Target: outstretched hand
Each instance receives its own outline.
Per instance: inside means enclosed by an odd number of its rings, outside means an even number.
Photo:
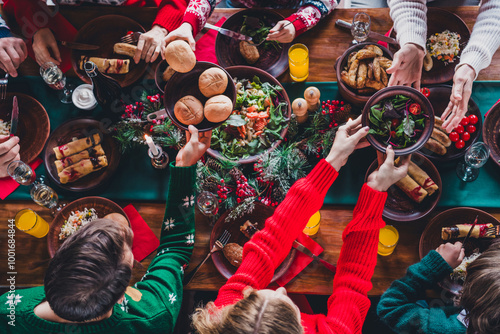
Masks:
[[[185,22],[183,23],[182,23],[180,27],[169,33],[165,39],[164,47],[165,45],[165,47],[171,42],[175,40],[183,40],[187,41],[193,51],[195,51],[196,42],[195,41],[193,35],[193,29],[190,23]],[[163,56],[163,51],[162,54]]]
[[[408,168],[411,157],[411,154],[400,158],[401,165],[395,167],[394,163],[395,153],[391,146],[389,145],[386,150],[386,157],[384,161],[381,153],[377,152],[379,155],[379,169],[371,173],[368,178],[367,183],[368,186],[375,190],[385,192],[389,187],[403,178],[407,175]]]
[[[387,70],[387,74],[391,74],[388,84],[388,86],[393,86],[400,85],[413,87],[418,90],[420,89],[423,61],[425,54],[424,50],[415,44],[411,43],[404,44],[399,51],[394,54],[392,65]]]
[[[192,125],[189,125],[189,131],[186,131],[186,136],[187,142],[185,146],[178,152],[176,159],[176,167],[187,167],[196,164],[199,159],[203,156],[206,151],[210,146],[212,131],[208,131],[199,133],[197,128]]]
[[[291,43],[295,37],[296,33],[296,30],[294,26],[290,21],[286,20],[280,21],[270,30],[266,40],[274,40],[281,43]]]

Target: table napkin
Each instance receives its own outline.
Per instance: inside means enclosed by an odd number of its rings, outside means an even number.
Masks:
[[[380,41],[379,41],[376,43],[386,48],[388,48],[388,43]],[[390,36],[392,32],[393,28],[389,29],[389,31],[385,33],[386,38],[387,37],[391,37]]]
[[[134,259],[140,262],[141,261],[148,256],[157,249],[160,243],[158,238],[140,215],[133,205],[129,204],[123,209],[130,221],[134,236],[132,248]]]
[[[18,188],[20,184],[18,183],[10,177],[0,178],[0,198],[3,200]],[[30,164],[29,164],[33,171],[42,163],[42,159],[38,158],[35,160]]]
[[[278,280],[276,282],[278,285],[283,286],[287,284],[290,281],[305,268],[313,261],[313,259],[299,251],[297,251],[295,259],[287,272]],[[322,253],[323,249],[321,246],[308,236],[302,233],[297,239],[298,243],[299,242],[312,252],[313,254],[318,255]]]
[[[210,28],[205,34],[205,35],[200,38],[196,44],[195,54],[197,61],[204,61],[211,62],[215,64],[218,64],[216,57],[215,50],[215,42],[218,32]],[[215,25],[219,27],[225,22],[226,18],[222,17]]]

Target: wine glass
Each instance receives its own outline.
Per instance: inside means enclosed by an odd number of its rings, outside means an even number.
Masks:
[[[197,200],[197,205],[200,212],[206,216],[212,216],[217,214],[219,207],[217,198],[213,193],[206,191],[204,191],[198,195]]]
[[[354,16],[351,28],[351,33],[354,38],[353,45],[364,41],[367,39],[370,32],[371,20],[369,15],[363,12],[359,12]]]
[[[484,142],[478,142],[469,147],[464,156],[465,162],[461,162],[458,164],[456,169],[457,175],[462,181],[470,182],[476,180],[479,174],[479,170],[487,161],[489,157],[490,153],[490,149]]]
[[[72,103],[72,96],[73,90],[70,84],[66,84],[66,78],[60,68],[55,64],[51,62],[45,62],[40,68],[40,74],[45,82],[53,89],[61,91],[59,93],[60,102],[67,104]]]
[[[36,179],[36,174],[29,165],[20,160],[15,160],[10,163],[7,168],[7,172],[11,178],[15,180],[18,183],[22,185],[30,185],[34,183]]]

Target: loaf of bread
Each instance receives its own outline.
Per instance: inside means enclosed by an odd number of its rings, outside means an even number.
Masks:
[[[233,107],[232,101],[227,96],[223,95],[217,95],[212,97],[205,103],[204,112],[205,116],[208,121],[215,123],[221,122],[226,120],[230,115],[232,111]]]
[[[200,75],[199,80],[199,88],[201,92],[204,96],[209,98],[218,95],[223,94],[227,87],[228,82],[228,78],[225,72],[219,68],[213,67],[206,70]]]
[[[202,122],[204,118],[203,106],[201,102],[193,96],[189,95],[182,98],[175,104],[174,109],[174,113],[177,119],[182,123],[186,125],[194,125],[198,124]]]
[[[168,64],[176,71],[182,73],[186,73],[192,70],[196,64],[196,58],[193,52],[188,43],[182,40],[176,40],[170,43],[169,43],[164,52],[164,57]]]

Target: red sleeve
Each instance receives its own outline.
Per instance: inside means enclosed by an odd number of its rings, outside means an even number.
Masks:
[[[189,3],[189,0],[162,0],[159,6],[158,13],[155,20],[154,19],[153,25],[159,25],[166,29],[169,33],[174,30],[180,26],[183,20],[183,17]]]
[[[273,216],[267,219],[264,229],[256,234],[244,247],[242,264],[238,270],[220,290],[215,304],[220,307],[235,303],[243,297],[242,291],[248,286],[258,289],[265,288],[270,282],[275,270],[288,254],[294,241],[302,231],[310,217],[322,207],[325,195],[338,174],[332,166],[324,160],[321,160],[308,176],[297,181],[288,192],[285,199],[277,208]]]

